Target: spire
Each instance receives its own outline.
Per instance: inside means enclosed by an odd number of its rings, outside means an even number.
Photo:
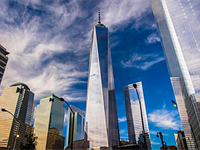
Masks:
[[[99,18],[97,19],[99,20],[97,26],[107,27],[103,24],[102,25],[100,18],[101,20],[100,15],[100,6],[98,9]]]
[[[99,14],[99,22],[97,23],[101,24],[100,17],[100,7],[98,8]]]

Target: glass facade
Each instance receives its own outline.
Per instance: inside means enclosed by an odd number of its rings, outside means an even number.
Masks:
[[[144,140],[143,131],[142,119],[143,117],[144,128],[145,132],[145,136],[147,147],[147,149],[151,150],[151,145],[149,131],[145,104],[144,97],[143,93],[142,82],[137,82],[137,87],[138,95],[137,95],[136,90],[133,86],[133,84],[131,84],[127,86],[124,87],[125,101],[126,106],[127,122],[128,128],[129,142],[132,144],[137,144],[143,147]],[[141,109],[140,111],[140,106],[139,99],[141,99],[140,100],[141,104]],[[141,119],[141,115],[142,113],[142,118]],[[140,97],[138,99],[138,96]]]
[[[0,147],[9,148],[13,149],[14,147],[19,150],[20,143],[24,141],[24,137],[28,131],[31,127],[34,111],[34,95],[30,90],[27,85],[26,85],[22,83],[17,83],[12,85],[8,88],[3,89],[2,95],[0,97],[0,104],[1,108],[4,108],[13,114],[19,121],[20,119],[20,124],[15,118],[14,120],[12,115],[6,112],[4,112],[0,111]],[[19,134],[19,138],[15,138],[17,134]]]
[[[90,55],[90,61],[88,81],[87,97],[86,112],[86,121],[85,126],[86,136],[89,141],[90,147],[94,147],[111,146],[119,145],[119,136],[118,121],[116,103],[113,74],[112,65],[111,54],[109,44],[108,32],[108,28],[103,25],[99,23],[99,24],[95,25],[93,29],[91,48]]]
[[[73,106],[70,106],[74,113],[75,113],[74,120],[74,126],[73,141],[80,140],[84,139],[84,130],[85,118],[82,110],[79,109]],[[65,145],[69,145],[72,141],[72,135],[71,131],[72,133],[73,114],[70,109],[69,107],[68,112],[68,119],[67,134],[67,144]]]
[[[35,113],[34,131],[37,137],[38,137],[37,142],[36,149],[63,149],[64,147],[64,140],[63,133],[64,119],[65,109],[63,105],[63,103],[60,99],[60,98],[53,94],[47,96],[42,98],[39,105],[37,106],[36,115]]]
[[[199,103],[200,81],[200,58],[199,60],[200,52],[200,18],[200,6],[200,1],[196,0],[151,0],[151,2],[155,18],[158,26],[158,30],[160,35],[164,52],[170,75],[173,88],[177,103],[179,103],[178,107],[181,120],[185,134],[187,144],[190,149],[194,149],[194,144],[196,148],[200,146],[200,125],[199,110],[200,112]]]
[[[3,76],[7,63],[8,59],[7,54],[8,56],[9,52],[7,52],[5,48],[0,44],[0,83],[1,83]]]

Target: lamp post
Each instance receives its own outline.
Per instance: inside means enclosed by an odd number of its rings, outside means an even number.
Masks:
[[[21,122],[17,119],[19,118],[17,118],[9,111],[4,108],[2,108],[1,111],[6,112],[12,115],[13,117],[19,124],[17,128],[17,132],[15,136],[15,140],[13,149],[15,149],[16,145],[17,138],[19,138],[19,134],[18,136],[20,124]]]
[[[163,137],[162,132],[157,132],[157,136],[158,138],[160,134],[161,144],[162,142],[162,148],[165,150],[166,148],[166,142],[163,141]]]
[[[142,131],[144,142],[143,148],[146,149],[147,149],[147,147],[145,135],[144,123],[143,118],[142,108],[140,99],[137,88],[137,84],[133,84],[134,89],[135,88],[139,102],[140,107],[140,111],[142,124],[143,131]]]
[[[72,139],[71,146],[71,150],[73,149],[73,141],[74,127],[74,119],[75,113],[71,108],[69,104],[62,98],[59,99],[64,102],[65,102],[71,111],[73,115],[72,118],[72,136],[71,134]]]

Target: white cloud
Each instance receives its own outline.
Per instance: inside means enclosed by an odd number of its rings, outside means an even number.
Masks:
[[[69,101],[86,101],[86,92],[83,90],[75,90],[74,85],[79,84],[87,84],[81,80],[83,78],[87,78],[88,66],[81,67],[88,62],[91,38],[92,27],[91,24],[97,23],[97,19],[88,15],[85,10],[81,11],[80,1],[76,0],[65,2],[64,4],[59,1],[52,1],[49,3],[44,3],[44,1],[38,0],[17,0],[14,2],[19,3],[20,7],[10,7],[8,1],[5,0],[0,2],[0,18],[1,22],[0,29],[0,43],[11,53],[8,55],[9,59],[7,66],[0,88],[6,88],[16,82],[22,82],[28,85],[35,94],[37,100],[48,94],[54,93],[59,96],[64,98]],[[110,27],[121,24],[124,24],[132,18],[140,17],[150,6],[149,2],[143,1],[124,0],[124,1],[117,0],[115,1],[101,1],[99,5],[101,8],[102,22],[106,24],[106,26]],[[64,53],[69,55],[72,53],[71,61],[66,58],[64,63],[60,60],[55,60],[55,55],[61,55]],[[77,18],[80,18],[84,20],[85,24],[76,23]],[[128,62],[124,62],[124,66],[129,66]],[[117,19],[110,19],[112,15]],[[98,15],[98,10],[93,16]],[[87,16],[92,20],[86,20]],[[144,65],[142,69],[146,69]],[[82,62],[79,64],[76,62]],[[147,66],[150,64],[144,64]]]
[[[151,141],[151,144],[154,145],[161,145],[161,143],[157,142]]]
[[[127,118],[125,117],[121,117],[123,118],[118,118],[119,123],[122,122],[126,122],[127,120]]]
[[[45,20],[53,21],[51,20],[54,16],[54,21],[58,20],[58,24],[61,24],[62,20],[65,25],[66,20],[62,19],[68,19],[74,16],[71,24],[76,17],[78,8],[71,7],[73,1],[68,4],[71,9],[75,11],[66,12],[66,10],[70,10],[61,5],[56,4],[56,8],[62,8],[63,10],[60,14],[63,18],[58,19],[59,12],[55,12],[52,16],[45,18],[27,12],[26,9],[22,9],[22,14],[18,13],[18,9],[16,10],[8,7],[5,2],[2,3],[4,10],[0,15],[1,19],[5,19],[7,21],[2,22],[0,26],[0,43],[11,53],[8,55],[9,59],[1,85],[1,89],[8,87],[14,83],[18,82],[22,82],[28,85],[35,94],[36,100],[40,99],[44,96],[49,94],[54,93],[61,97],[65,98],[70,101],[85,101],[85,91],[82,90],[73,92],[73,94],[69,92],[73,89],[73,85],[82,83],[86,84],[80,79],[87,77],[87,71],[80,71],[77,66],[77,62],[71,61],[66,60],[66,62],[56,61],[54,56],[64,53],[72,53],[76,54],[82,45],[85,41],[79,43],[79,46],[74,45],[74,41],[72,41],[70,36],[71,32],[68,32],[68,34],[62,34],[62,32],[56,32],[62,29],[58,28],[54,30],[48,30],[43,27],[48,24]],[[25,7],[30,3],[25,1],[20,1],[23,6]],[[40,3],[40,0],[31,1],[32,5]],[[65,18],[65,13],[70,13],[69,18]],[[47,11],[53,11],[53,5],[52,8],[45,9]],[[18,20],[22,21],[18,24],[13,21]],[[58,9],[54,9],[54,11],[58,11]],[[76,49],[72,48],[76,46]],[[18,15],[13,15],[15,13]],[[89,54],[89,48],[88,51]]]
[[[141,17],[141,14],[147,11],[150,6],[150,1],[132,0],[117,0],[111,1],[105,0],[107,1],[102,1],[100,4],[101,12],[102,24],[103,22],[106,26],[110,27],[110,31],[112,32],[112,27],[115,25],[125,24],[130,21],[131,18],[137,18]]]
[[[120,136],[122,133],[122,135],[127,133],[127,130],[126,129],[122,129],[121,131],[120,129]]]
[[[149,35],[145,41],[147,44],[151,44],[154,43],[152,44],[159,42],[160,42],[160,37],[155,33],[151,34],[150,37]]]
[[[166,59],[163,57],[158,57],[158,55],[154,54],[150,54],[140,55],[136,53],[132,55],[131,59],[128,59],[130,60],[124,62],[122,59],[121,63],[122,67],[126,68],[127,67],[131,67],[143,70],[146,70],[155,64],[160,63],[158,62],[162,61]]]
[[[178,116],[178,112],[176,111],[171,111],[167,110],[164,108],[159,110],[158,110],[151,112],[153,113],[148,114],[148,118],[149,122],[154,124],[156,126],[161,128],[166,129],[178,130],[181,126],[179,118],[176,116]]]

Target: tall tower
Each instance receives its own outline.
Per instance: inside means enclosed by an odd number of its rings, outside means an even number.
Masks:
[[[3,77],[3,76],[7,63],[8,59],[7,54],[8,56],[9,52],[7,52],[5,48],[0,44],[0,85]]]
[[[32,121],[34,112],[35,104],[34,97],[34,93],[32,93],[27,85],[23,83],[16,83],[7,88],[3,89],[2,95],[0,97],[0,108],[4,108],[10,112],[19,120],[20,120],[20,123],[15,119],[8,113],[0,111],[0,147],[9,148],[13,149],[14,147],[19,150],[20,143],[25,141],[24,140],[24,136],[26,135],[28,128],[32,125]],[[19,134],[19,138],[15,138],[17,134]]]
[[[200,8],[199,10],[200,1],[196,0],[151,0],[152,7],[156,21],[158,26],[158,30],[161,38],[161,41],[167,64],[173,89],[177,103],[180,116],[188,148],[189,149],[194,149],[200,146],[200,109],[199,104],[200,82],[200,16]]]
[[[128,128],[129,142],[132,144],[137,144],[143,147],[143,144],[146,143],[147,147],[148,150],[151,150],[151,144],[150,140],[148,123],[147,118],[146,110],[143,92],[142,83],[143,82],[137,82],[137,88],[139,99],[138,99],[136,91],[136,89],[134,89],[133,84],[128,85],[124,87],[124,91],[126,108],[127,120]],[[144,130],[145,132],[143,137],[143,124],[144,126]],[[144,142],[144,135],[145,137],[146,142]],[[139,101],[140,99],[140,103]],[[141,107],[140,106],[141,103]],[[141,108],[141,110],[139,109]]]
[[[66,145],[69,145],[72,141],[72,133],[71,133],[73,130],[73,141],[80,140],[84,139],[84,128],[85,120],[83,111],[71,105],[70,104],[70,108],[68,110],[68,118],[67,135],[67,141]],[[74,113],[74,117],[73,114],[70,109],[71,108]],[[73,116],[74,118],[74,124],[73,121]],[[75,125],[74,126],[74,127],[71,126]]]
[[[99,20],[98,24],[93,27],[92,40],[91,44],[90,57],[89,73],[88,80],[86,110],[86,123],[85,127],[86,135],[89,141],[90,147],[112,146],[119,145],[119,136],[118,121],[116,103],[114,84],[113,72],[112,65],[111,54],[109,44],[109,40],[108,29],[105,25],[101,24],[100,17],[100,12],[99,15]]]
[[[38,138],[37,140],[38,144],[36,145],[36,149],[63,149],[64,147],[64,140],[63,133],[64,119],[65,109],[63,105],[63,101],[60,100],[60,98],[53,94],[51,94],[49,95],[44,97],[40,100],[40,104],[37,107],[36,113],[35,117],[34,130],[35,133]]]

